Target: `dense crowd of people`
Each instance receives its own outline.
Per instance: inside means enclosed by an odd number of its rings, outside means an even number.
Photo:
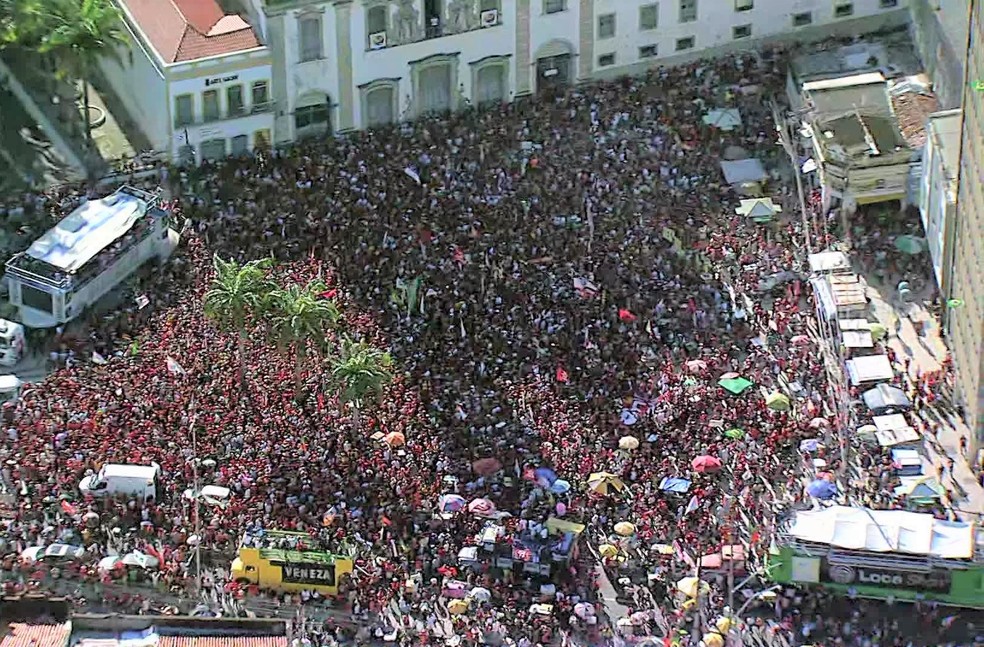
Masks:
[[[206,508],[198,542],[206,565],[205,588],[246,599],[253,593],[222,575],[243,534],[265,528],[301,531],[358,547],[357,567],[338,604],[357,617],[381,617],[415,644],[433,644],[455,634],[468,645],[497,634],[513,645],[545,644],[576,635],[600,640],[615,628],[589,620],[604,609],[594,551],[612,545],[649,575],[640,581],[669,601],[679,597],[673,583],[693,572],[694,561],[732,544],[744,544],[752,561],[764,551],[784,494],[803,497],[799,441],[817,436],[826,415],[824,374],[806,330],[812,300],[800,274],[806,262],[796,222],[781,220],[761,225],[734,214],[741,192],[723,181],[719,164],[735,146],[773,168],[777,154],[766,102],[786,81],[781,51],[767,51],[654,71],[644,78],[573,88],[561,94],[359,133],[346,140],[309,143],[169,174],[174,212],[187,221],[182,249],[137,291],[151,300],[92,320],[82,339],[107,362],[79,362],[30,389],[7,414],[3,475],[12,488],[4,541],[9,554],[56,541],[85,546],[93,559],[65,566],[60,576],[107,583],[124,575],[94,567],[107,551],[141,550],[161,559],[148,584],[175,594],[195,588],[193,504],[182,494],[195,479],[232,489],[228,506]],[[367,407],[360,424],[336,396],[324,356],[309,358],[299,399],[293,387],[293,356],[251,335],[240,384],[236,335],[219,330],[203,313],[202,300],[212,277],[211,254],[245,260],[273,256],[280,283],[325,279],[350,331],[393,352],[398,374],[379,401]],[[487,564],[467,569],[457,557],[488,526],[490,514],[442,514],[441,495],[485,500],[502,513],[505,541],[554,517],[586,525],[585,545],[546,580]],[[79,494],[79,481],[104,463],[160,464],[165,494],[150,504],[125,498],[91,499]],[[485,591],[462,613],[449,613],[446,593],[454,579]],[[713,108],[738,108],[743,124],[728,132],[703,123],[702,116]],[[30,199],[14,208],[61,214],[73,196]],[[666,634],[695,626],[692,612],[667,602]],[[640,585],[611,553],[603,558],[618,589]],[[4,566],[29,581],[40,567],[11,560]],[[377,434],[401,433],[402,448],[380,442]],[[725,390],[721,379],[746,378],[752,385]],[[766,178],[763,190],[777,196],[783,188]],[[720,610],[726,597],[715,588],[710,603]],[[590,476],[610,471],[604,487]],[[662,487],[668,477],[686,487]]]

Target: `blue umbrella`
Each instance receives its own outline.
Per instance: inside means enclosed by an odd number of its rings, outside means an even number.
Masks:
[[[551,469],[547,467],[539,467],[534,472],[534,476],[537,484],[545,488],[549,488],[558,478],[557,474]]]
[[[563,494],[569,491],[571,487],[570,483],[566,481],[561,479],[556,479],[552,484],[549,489],[556,494]]]
[[[837,486],[833,483],[824,479],[819,479],[810,483],[807,487],[807,493],[811,496],[823,500],[834,499],[838,493]]]

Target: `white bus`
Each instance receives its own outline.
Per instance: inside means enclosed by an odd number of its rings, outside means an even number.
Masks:
[[[7,261],[6,268],[10,303],[18,308],[20,321],[31,328],[51,328],[72,320],[151,259],[162,263],[178,245],[179,234],[170,227],[168,215],[161,207],[163,201],[160,191],[154,193],[125,186],[105,198],[89,201],[81,205],[32,244],[30,248]]]

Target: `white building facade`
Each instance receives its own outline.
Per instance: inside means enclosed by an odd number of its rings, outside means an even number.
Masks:
[[[130,38],[132,55],[121,56],[122,63],[108,58],[101,60],[101,70],[133,121],[138,125],[153,150],[165,153],[175,161],[196,162],[245,152],[273,144],[275,122],[271,99],[272,61],[269,49],[261,44],[250,25],[238,16],[225,14],[213,0],[119,0]]]
[[[938,284],[942,294],[948,294],[951,281],[950,268],[952,264],[954,227],[957,196],[960,148],[961,111],[957,109],[932,114],[927,124],[927,138],[924,146],[919,206],[928,246]]]

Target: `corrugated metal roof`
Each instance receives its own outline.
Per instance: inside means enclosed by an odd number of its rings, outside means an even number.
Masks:
[[[223,636],[161,636],[157,647],[287,647],[288,643],[287,637],[281,636],[276,637],[266,636],[235,637]]]
[[[56,624],[43,624],[9,623],[2,630],[0,634],[0,647],[64,647],[68,644],[70,629],[68,623]]]

